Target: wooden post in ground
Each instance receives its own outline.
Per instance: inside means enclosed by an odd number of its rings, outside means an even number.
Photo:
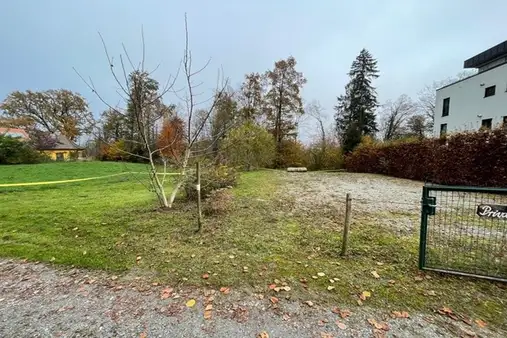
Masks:
[[[345,220],[343,236],[341,254],[341,256],[345,256],[346,254],[348,243],[348,236],[350,223],[351,209],[351,197],[350,193],[346,193],[346,205]]]
[[[201,189],[200,182],[201,184],[200,175],[200,162],[196,162],[196,174],[197,180],[196,184],[197,196],[198,219],[198,228],[197,232],[201,231],[202,225],[202,215],[201,196]]]

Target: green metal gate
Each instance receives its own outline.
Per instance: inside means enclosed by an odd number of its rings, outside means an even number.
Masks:
[[[507,282],[507,189],[432,185],[423,186],[419,257],[419,268],[422,269]]]

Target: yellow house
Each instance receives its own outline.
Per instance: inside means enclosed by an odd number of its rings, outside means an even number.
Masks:
[[[73,142],[69,140],[66,136],[60,134],[55,136],[54,134],[55,142],[46,148],[39,148],[40,151],[49,156],[52,160],[59,161],[67,161],[73,159],[78,159],[82,158],[82,152],[84,149],[79,147]]]

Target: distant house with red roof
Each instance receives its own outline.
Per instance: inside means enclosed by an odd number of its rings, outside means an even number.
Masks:
[[[25,130],[17,128],[0,128],[0,135],[10,136],[11,137],[16,138],[20,138],[24,140],[28,140],[29,139],[29,135],[27,134]]]

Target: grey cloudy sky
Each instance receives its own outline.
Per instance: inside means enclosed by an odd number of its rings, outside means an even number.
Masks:
[[[309,80],[302,93],[306,101],[319,100],[330,116],[337,95],[341,93],[348,79],[346,74],[354,58],[364,46],[377,58],[381,76],[376,82],[380,103],[404,93],[414,97],[425,84],[454,75],[462,70],[463,61],[481,51],[507,39],[507,2],[499,0],[485,2],[474,0],[424,0],[305,1],[271,0],[241,1],[99,0],[2,0],[0,6],[0,100],[13,90],[64,88],[79,92],[87,98],[93,111],[98,115],[105,107],[92,94],[73,71],[72,66],[92,79],[108,101],[117,104],[116,87],[108,72],[108,68],[97,32],[101,31],[113,55],[119,55],[122,41],[136,60],[140,57],[140,27],[144,27],[149,67],[162,64],[154,77],[162,82],[176,70],[182,53],[184,41],[183,17],[188,12],[192,48],[196,64],[212,58],[211,66],[200,77],[208,88],[214,87],[217,70],[221,65],[233,85],[239,85],[245,73],[266,71],[277,60],[293,55],[298,62],[298,68]]]

